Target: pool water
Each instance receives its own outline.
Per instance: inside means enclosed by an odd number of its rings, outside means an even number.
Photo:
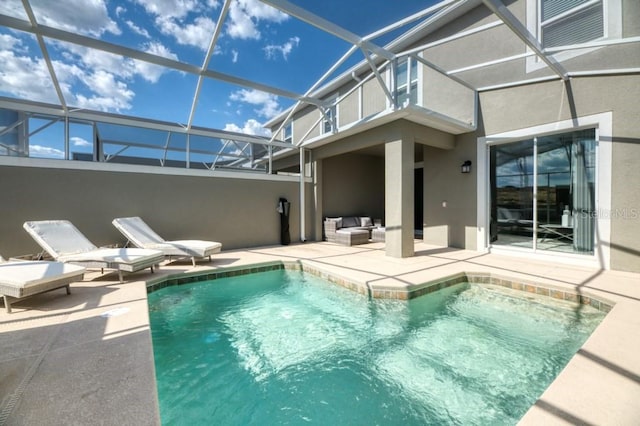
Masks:
[[[605,315],[589,306],[576,307],[552,300],[528,300],[525,294],[489,286],[461,284],[409,301],[373,300],[299,271],[279,270],[165,288],[148,295],[162,424],[211,424],[230,425],[301,424],[400,425],[449,424],[515,424],[553,380]]]

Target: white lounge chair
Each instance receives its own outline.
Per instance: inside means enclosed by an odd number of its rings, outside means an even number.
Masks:
[[[38,261],[6,261],[0,255],[0,294],[4,301],[6,312],[11,314],[11,301],[24,298],[33,295],[64,287],[66,288],[66,293],[70,294],[69,283],[83,280],[85,268],[80,266],[67,264],[60,262]]]
[[[211,255],[221,251],[222,243],[211,241],[193,240],[166,241],[156,233],[139,217],[128,217],[126,218],[117,218],[112,221],[113,225],[134,245],[141,248],[161,250],[166,256],[190,257],[195,268],[196,264],[196,258],[203,258],[208,257],[211,262]]]
[[[46,221],[26,221],[23,226],[36,242],[56,260],[61,262],[77,264],[88,268],[111,269],[117,270],[120,282],[123,282],[123,271],[130,272],[135,272],[149,267],[152,272],[164,259],[164,255],[159,250],[152,250],[129,248],[98,248],[92,243],[70,222],[66,220],[50,220]]]

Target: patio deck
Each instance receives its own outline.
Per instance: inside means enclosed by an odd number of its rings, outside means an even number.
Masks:
[[[15,303],[13,314],[0,313],[0,425],[53,424],[160,424],[159,418],[146,296],[146,282],[160,277],[281,260],[303,260],[308,264],[350,280],[364,283],[372,289],[399,289],[463,272],[488,273],[592,294],[616,303],[612,310],[563,371],[521,421],[521,424],[637,424],[640,412],[640,275],[537,262],[526,259],[430,246],[416,240],[415,257],[402,259],[385,257],[383,242],[349,247],[325,242],[225,251],[215,256],[212,263],[201,262],[194,271],[189,261],[162,266],[156,275],[145,272],[128,275],[129,282],[119,283],[115,273],[104,276],[90,272],[83,282],[71,284],[72,294],[67,296],[61,291],[42,294]]]

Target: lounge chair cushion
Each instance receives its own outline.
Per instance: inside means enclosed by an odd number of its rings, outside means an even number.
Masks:
[[[76,265],[66,264],[60,262],[38,261],[11,261],[0,263],[0,294],[15,297],[21,297],[27,294],[33,294],[37,292],[35,287],[44,286],[52,282],[60,282],[60,286],[67,285],[70,281],[82,280],[85,268]]]
[[[185,240],[169,241],[165,240],[156,233],[139,217],[128,217],[126,218],[117,218],[112,221],[113,225],[132,243],[138,247],[149,249],[161,250],[166,256],[206,257],[221,251],[222,244],[218,242],[199,240]]]
[[[126,217],[124,218],[117,218],[112,221],[113,225],[134,244],[140,247],[146,247],[149,245],[161,243],[166,241],[156,233],[139,217]]]
[[[98,248],[86,238],[71,222],[64,220],[48,220],[44,221],[33,221],[25,222],[23,226],[32,237],[55,259],[63,255],[93,251]]]
[[[80,263],[102,268],[119,269],[130,272],[134,272],[159,263],[164,260],[163,255],[157,250],[133,248],[105,248],[83,253],[74,253],[60,256],[56,259],[65,262]]]
[[[102,268],[115,269],[119,271],[135,272],[148,267],[152,268],[165,260],[162,251],[125,248],[98,248],[89,241],[73,224],[65,220],[50,220],[48,221],[29,221],[24,223],[23,227],[34,239],[40,245],[55,259],[63,262],[80,264],[89,268]],[[122,281],[122,274],[120,273],[120,281]]]
[[[161,243],[148,245],[148,248],[150,248],[162,251],[165,255],[176,256],[186,256],[205,257],[217,253],[221,251],[222,243],[198,240],[180,240],[178,241],[168,241]]]

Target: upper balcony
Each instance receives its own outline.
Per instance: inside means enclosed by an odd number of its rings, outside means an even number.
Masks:
[[[421,52],[411,52],[374,66],[367,72],[357,74],[353,72],[348,80],[342,79],[342,85],[333,89],[321,105],[310,105],[291,110],[286,120],[275,120],[268,124],[279,139],[290,141],[299,146],[310,147],[321,145],[400,119],[407,120],[451,134],[460,134],[474,131],[477,126],[477,91],[461,80],[447,74],[422,58]]]

